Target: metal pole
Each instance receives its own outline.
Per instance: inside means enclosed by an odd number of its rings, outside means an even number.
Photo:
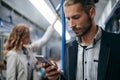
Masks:
[[[65,46],[66,41],[65,30],[66,32],[66,28],[65,25],[66,27],[65,18],[64,10],[63,6],[64,0],[61,0],[62,10],[61,15],[62,13],[61,17],[62,15],[62,66],[63,74],[64,76],[64,71],[65,67],[64,69],[65,62],[64,59],[65,61],[64,55],[65,57],[65,52],[66,44]]]

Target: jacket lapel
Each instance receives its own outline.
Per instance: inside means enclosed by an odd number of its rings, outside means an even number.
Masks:
[[[22,63],[21,67],[24,67],[25,74],[27,77],[27,66],[26,62],[24,58],[24,54],[23,54],[22,50],[20,50],[18,55],[18,59],[19,58],[21,63]]]
[[[71,44],[73,45],[69,47],[69,51],[70,51],[68,58],[69,56],[69,61],[68,59],[69,63],[69,67],[68,65],[69,69],[69,77],[68,75],[69,79],[67,80],[76,80],[76,72],[77,60],[77,56],[78,46],[77,41],[75,41]]]
[[[101,33],[103,34],[101,42],[100,52],[99,57],[98,70],[98,79],[96,80],[105,80],[105,77],[108,63],[109,59],[110,51],[109,43],[109,39],[107,39],[107,34],[106,36],[105,32]]]

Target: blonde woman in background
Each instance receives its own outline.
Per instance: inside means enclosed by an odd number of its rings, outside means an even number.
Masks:
[[[46,44],[51,37],[54,31],[54,28],[53,27],[58,18],[58,15],[55,20],[51,26],[49,27],[48,28],[43,37],[36,41],[30,44],[29,45],[30,39],[30,31],[28,26],[24,24],[21,24],[21,23],[15,26],[10,34],[10,35],[7,40],[5,46],[4,58],[6,62],[7,74],[7,80],[34,80],[33,71],[35,68],[35,66],[37,62],[36,58],[34,57],[32,53],[41,47]]]

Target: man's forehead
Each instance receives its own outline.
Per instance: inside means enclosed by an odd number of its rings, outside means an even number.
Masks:
[[[83,10],[83,9],[80,4],[73,4],[75,5],[65,6],[64,7],[64,11],[67,12],[67,11],[72,12],[78,12]]]
[[[78,9],[81,10],[83,9],[81,4],[79,3],[75,3],[77,4],[68,5],[64,6],[64,10],[65,8],[74,7]]]

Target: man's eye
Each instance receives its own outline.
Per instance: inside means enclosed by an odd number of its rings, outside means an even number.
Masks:
[[[73,16],[73,19],[79,19],[81,17],[79,16]]]
[[[71,18],[67,18],[68,22],[70,19]]]

